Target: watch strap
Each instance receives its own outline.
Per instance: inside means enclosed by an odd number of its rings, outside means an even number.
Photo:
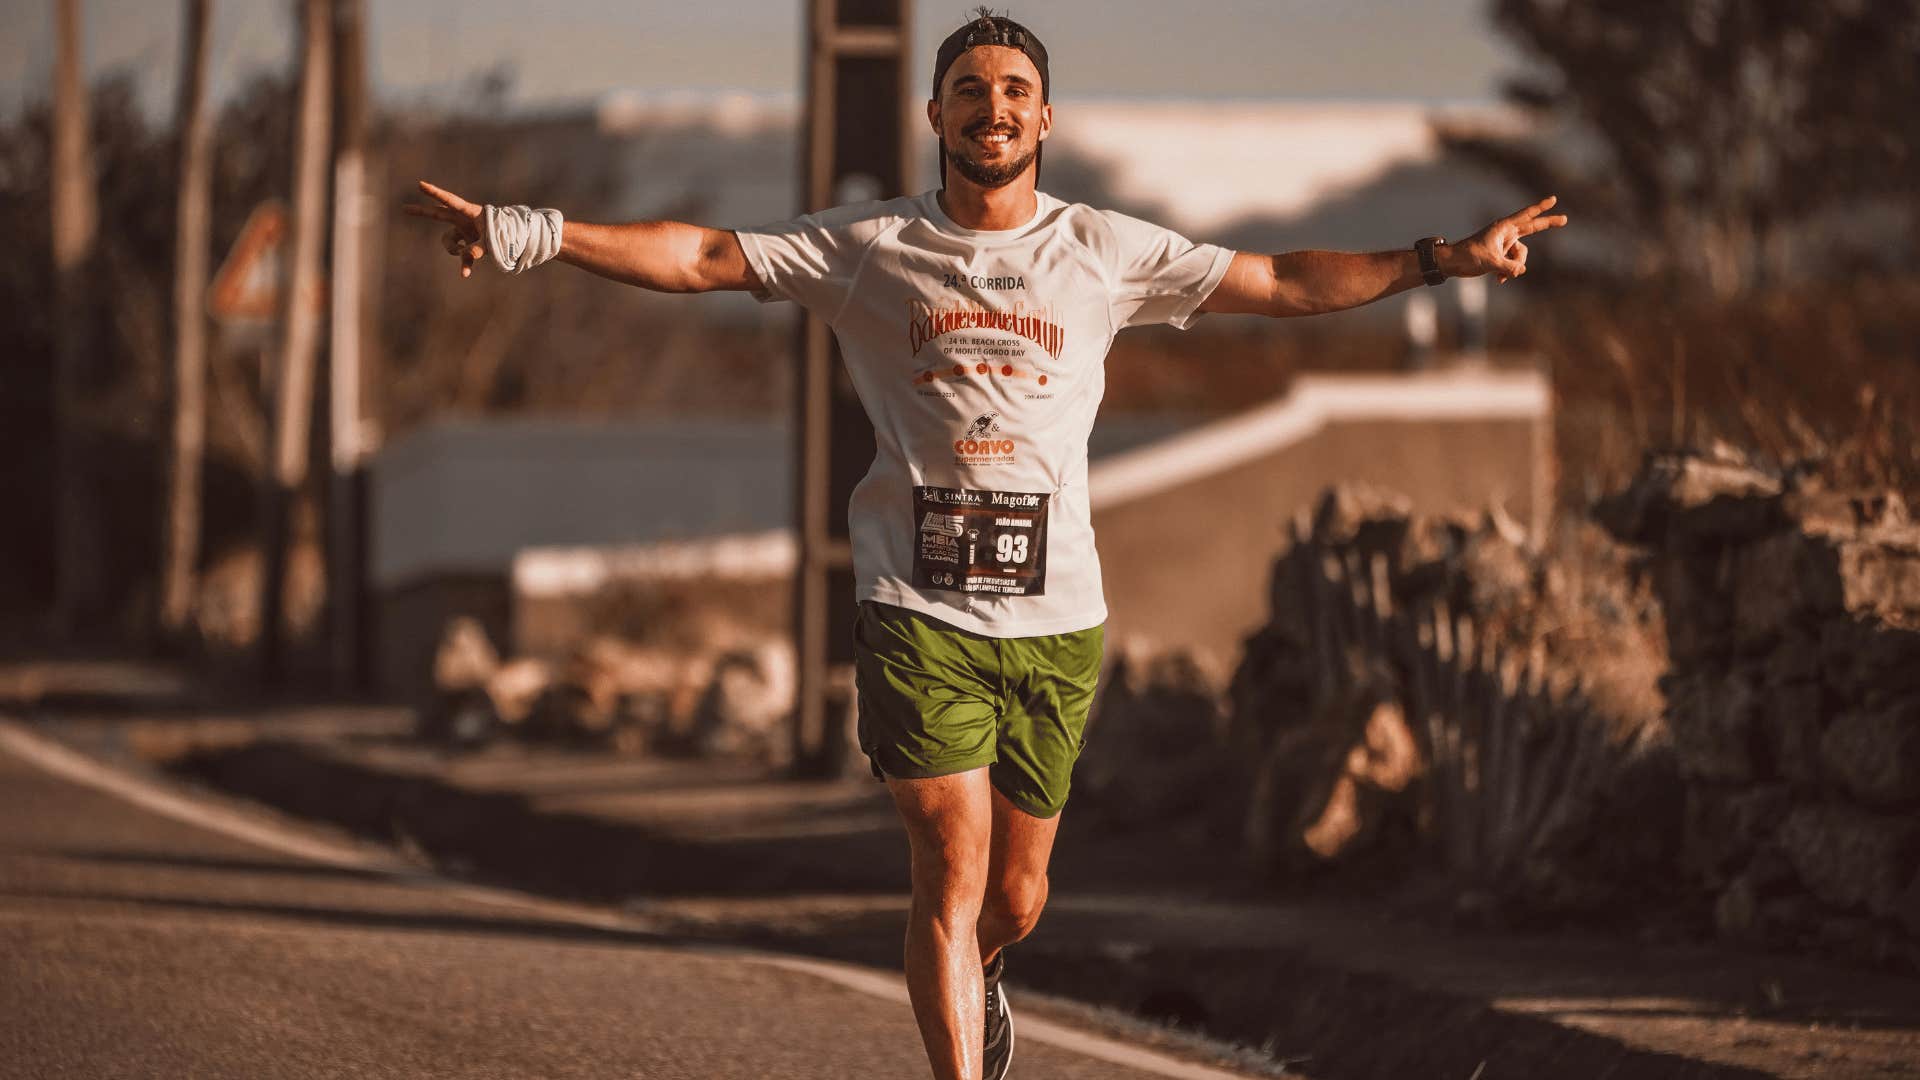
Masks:
[[[1438,266],[1436,247],[1446,243],[1445,238],[1438,236],[1428,236],[1415,241],[1414,247],[1425,284],[1429,286],[1437,286],[1446,280],[1446,276]]]

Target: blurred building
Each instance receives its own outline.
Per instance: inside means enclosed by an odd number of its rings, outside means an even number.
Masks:
[[[438,424],[393,442],[373,462],[371,563],[382,690],[410,692],[425,680],[443,627],[456,615],[478,618],[496,644],[511,652],[557,655],[599,630],[593,614],[620,590],[670,588],[734,608],[785,609],[797,550],[792,537],[792,435],[780,425],[714,422],[605,424],[515,421]],[[1304,377],[1287,397],[1226,419],[1199,423],[1180,417],[1102,419],[1092,440],[1090,481],[1115,640],[1185,647],[1230,664],[1241,638],[1265,617],[1267,571],[1289,520],[1331,484],[1361,484],[1402,493],[1418,512],[1478,511],[1495,504],[1524,523],[1546,512],[1551,401],[1545,378],[1535,371],[1467,368],[1402,375]]]

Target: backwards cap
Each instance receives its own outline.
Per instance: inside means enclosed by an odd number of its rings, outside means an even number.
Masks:
[[[959,57],[973,48],[985,46],[1000,46],[1022,51],[1033,63],[1041,76],[1042,102],[1049,100],[1049,76],[1047,50],[1037,37],[1020,24],[1007,17],[984,14],[951,33],[938,48],[933,74],[932,97],[938,100],[945,74]]]

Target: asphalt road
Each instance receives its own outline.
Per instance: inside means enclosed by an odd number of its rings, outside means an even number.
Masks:
[[[48,771],[0,745],[0,1078],[233,1077],[687,1078],[695,1080],[928,1076],[909,1010],[887,991],[899,980],[876,974],[830,977],[764,957],[685,946],[627,929],[598,927],[558,906],[290,854],[298,845],[243,843],[230,829],[201,827]],[[1100,1060],[1134,1053],[1116,1044],[1081,1053],[1071,1035],[1035,1035],[1022,1038],[1013,1076],[1049,1080],[1227,1077],[1159,1059]]]

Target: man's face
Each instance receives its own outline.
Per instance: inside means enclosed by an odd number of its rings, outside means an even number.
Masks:
[[[1005,186],[1026,171],[1034,159],[1039,143],[1048,137],[1051,125],[1051,107],[1042,101],[1042,80],[1033,62],[1020,50],[999,46],[982,46],[965,51],[947,70],[939,99],[928,103],[928,117],[948,158],[949,166],[972,183],[989,189]]]

